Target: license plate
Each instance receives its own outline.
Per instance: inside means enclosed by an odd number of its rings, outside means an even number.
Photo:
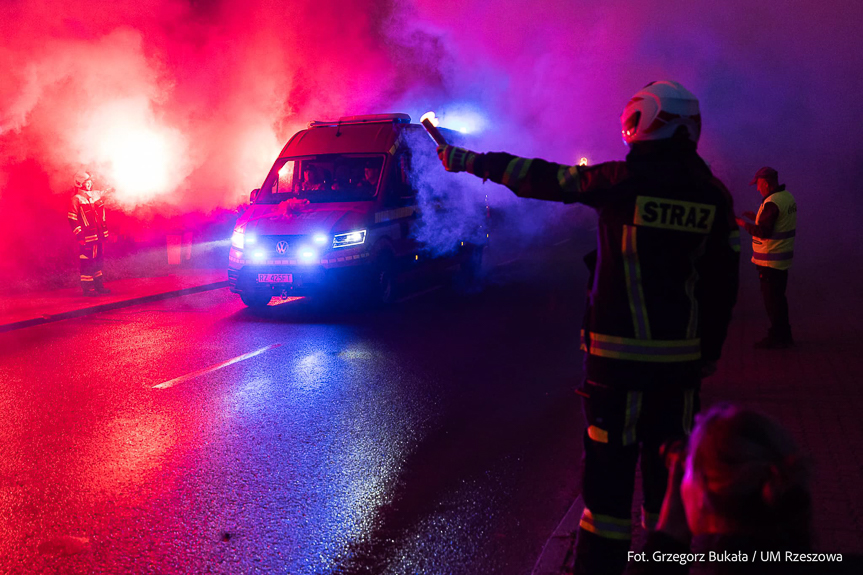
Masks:
[[[292,274],[258,274],[257,279],[258,283],[292,283]]]

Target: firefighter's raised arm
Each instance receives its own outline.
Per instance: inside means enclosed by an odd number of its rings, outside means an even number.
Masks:
[[[578,202],[594,206],[602,202],[602,192],[626,176],[626,166],[625,162],[608,162],[593,166],[572,166],[535,159],[524,158],[501,152],[480,154],[463,148],[447,145],[437,147],[439,156],[446,170],[452,172],[464,171],[505,186],[521,197],[568,203]]]

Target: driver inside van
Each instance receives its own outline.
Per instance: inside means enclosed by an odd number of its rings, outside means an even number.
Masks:
[[[380,166],[373,164],[367,164],[364,168],[364,179],[360,183],[361,188],[370,186],[376,189],[380,174]]]
[[[314,190],[323,190],[325,185],[319,168],[313,165],[305,165],[303,171],[303,178],[301,186],[301,189],[305,191]]]

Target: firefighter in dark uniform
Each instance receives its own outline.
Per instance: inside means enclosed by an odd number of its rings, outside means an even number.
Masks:
[[[590,166],[570,166],[498,153],[480,154],[447,145],[437,149],[447,171],[465,171],[507,186],[520,197],[586,204],[598,212],[598,247],[582,334],[582,348],[585,352],[585,378],[580,390],[587,426],[584,437],[583,498],[585,504],[576,545],[576,573],[622,573],[631,541],[631,510],[636,465],[641,451],[644,503],[641,517],[646,528],[655,527],[666,487],[667,471],[659,452],[663,442],[688,435],[698,408],[700,379],[714,371],[725,338],[738,288],[739,236],[729,193],[696,152],[701,124],[697,98],[676,82],[662,81],[648,84],[628,102],[621,117],[623,138],[631,149],[625,160]]]
[[[85,172],[80,172],[75,175],[75,191],[68,214],[70,226],[79,244],[80,280],[84,295],[91,296],[111,293],[104,284],[103,265],[104,243],[108,236],[108,230],[106,224],[106,213],[103,198],[103,192],[91,189],[93,185],[90,175]]]

